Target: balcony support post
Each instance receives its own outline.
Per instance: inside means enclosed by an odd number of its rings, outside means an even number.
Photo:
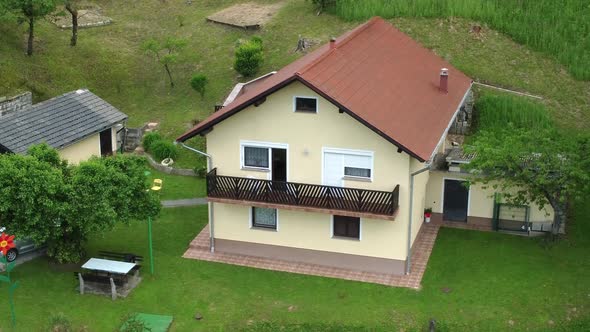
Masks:
[[[411,266],[411,244],[412,232],[413,212],[414,198],[413,200],[414,192],[414,180],[415,176],[426,171],[430,170],[430,163],[427,166],[414,172],[410,174],[410,188],[409,195],[410,193],[409,202],[409,221],[408,225],[407,248],[406,269],[405,273],[406,275],[410,274]]]

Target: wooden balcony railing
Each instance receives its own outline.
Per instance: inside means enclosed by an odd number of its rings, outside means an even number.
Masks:
[[[217,175],[217,169],[214,169],[207,174],[207,197],[288,205],[306,207],[341,210],[355,212],[385,215],[392,216],[399,206],[399,184],[390,192],[309,184],[274,181],[258,179]]]

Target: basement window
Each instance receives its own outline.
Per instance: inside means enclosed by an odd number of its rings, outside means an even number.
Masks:
[[[360,218],[354,217],[334,215],[333,218],[333,237],[341,238],[356,239],[360,240]]]
[[[307,113],[317,113],[317,98],[313,97],[295,97],[294,107],[294,111],[296,112]]]
[[[277,230],[277,209],[265,208],[252,207],[251,210],[252,215],[251,216],[251,226],[257,228],[263,228],[268,229]]]

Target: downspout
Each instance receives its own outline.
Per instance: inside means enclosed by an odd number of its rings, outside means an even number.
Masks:
[[[427,163],[427,166],[414,172],[410,174],[410,189],[409,212],[408,234],[407,241],[407,248],[406,269],[405,274],[408,275],[410,274],[411,264],[411,248],[412,226],[413,219],[414,193],[414,178],[415,176],[424,172],[430,170],[431,165]]]
[[[214,231],[214,216],[213,203],[208,202],[208,210],[210,237],[210,252],[213,253],[215,252]],[[212,156],[204,152],[200,151],[185,144],[181,142],[174,141],[175,146],[178,144],[184,148],[206,157],[207,159],[207,172],[210,172],[212,168]]]

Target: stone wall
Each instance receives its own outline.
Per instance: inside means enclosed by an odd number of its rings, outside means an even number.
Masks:
[[[473,116],[473,108],[474,100],[473,93],[474,92],[470,91],[464,103],[461,107],[454,122],[451,126],[449,130],[449,134],[462,135],[468,134],[471,128]]]
[[[26,110],[30,109],[32,105],[32,92],[27,92],[11,97],[0,97],[0,117],[17,111]]]
[[[149,163],[153,168],[165,173],[175,175],[192,176],[196,176],[194,170],[190,169],[182,169],[165,166],[155,161],[149,154],[145,153],[144,155],[145,155]]]

